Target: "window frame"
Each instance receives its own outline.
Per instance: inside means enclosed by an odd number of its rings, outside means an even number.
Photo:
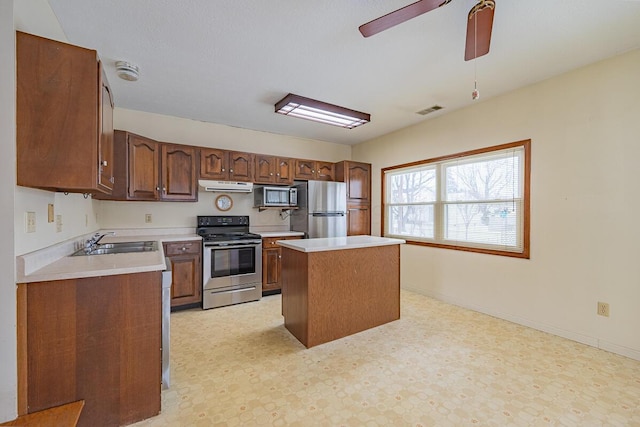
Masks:
[[[383,168],[381,170],[381,236],[402,238],[408,244],[488,254],[526,259],[530,259],[530,185],[531,163],[531,139],[519,141],[442,156]],[[522,251],[511,251],[482,247],[457,244],[449,244],[438,241],[431,242],[411,239],[411,236],[389,234],[386,229],[387,195],[387,172],[407,168],[433,165],[437,168],[442,167],[439,163],[459,159],[471,157],[514,148],[523,148],[522,175],[523,182],[522,197]],[[444,218],[439,214],[434,213],[436,217],[434,227],[434,239],[441,238],[444,234],[443,224]],[[444,185],[436,177],[436,191],[442,195]],[[446,205],[439,196],[435,206],[442,206]]]

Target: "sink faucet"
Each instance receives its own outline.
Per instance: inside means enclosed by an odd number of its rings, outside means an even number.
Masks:
[[[105,233],[95,233],[91,238],[86,241],[85,246],[85,250],[90,251],[99,243],[101,239],[108,235],[114,235],[117,233],[113,232],[107,232]]]

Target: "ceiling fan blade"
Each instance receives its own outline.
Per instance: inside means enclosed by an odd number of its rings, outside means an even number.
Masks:
[[[489,0],[481,0],[478,4],[471,9],[468,16],[465,55],[465,62],[489,53],[491,37],[493,20],[495,9],[495,1]]]
[[[364,37],[369,37],[387,29],[449,3],[452,0],[421,0],[416,2],[378,18],[364,24],[359,27],[359,30]]]

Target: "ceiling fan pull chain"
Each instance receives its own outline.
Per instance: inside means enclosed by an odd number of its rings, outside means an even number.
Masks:
[[[477,15],[475,14],[473,15],[474,23],[474,79],[474,89],[472,93],[472,100],[478,99],[480,95],[477,86]]]

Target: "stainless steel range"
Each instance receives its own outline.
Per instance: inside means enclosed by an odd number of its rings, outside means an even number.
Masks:
[[[207,309],[261,299],[262,289],[262,240],[260,235],[249,232],[249,216],[197,216],[197,234],[203,237],[203,309]]]

